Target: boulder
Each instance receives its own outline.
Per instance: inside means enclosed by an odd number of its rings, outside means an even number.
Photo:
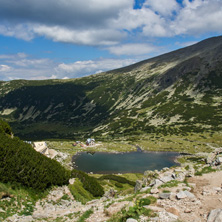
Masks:
[[[187,195],[183,192],[185,191],[180,191],[180,192],[176,194],[177,199],[183,199],[187,197]]]
[[[132,218],[129,218],[125,221],[128,222],[137,222],[137,220]]]
[[[139,180],[137,180],[136,183],[134,190],[136,192],[140,191],[142,188],[143,182]]]
[[[194,194],[190,193],[192,192],[186,191],[180,191],[179,194],[178,192],[176,196],[178,200],[179,199],[190,198],[195,198]]]
[[[160,199],[170,199],[171,195],[170,191],[169,193],[160,193],[159,196]]]
[[[209,214],[207,222],[222,222],[222,209],[213,209],[215,210],[211,210],[210,214]]]
[[[73,185],[75,181],[75,178],[71,178],[70,180],[69,178],[69,184]]]
[[[159,180],[163,182],[164,183],[168,182],[174,179],[172,177],[171,175],[169,176],[165,176],[160,178]]]
[[[186,190],[184,192],[188,198],[193,198],[191,199],[195,198],[195,195],[192,193]]]
[[[150,186],[147,186],[143,188],[139,191],[141,192],[145,192],[151,188]]]
[[[151,194],[155,194],[159,193],[159,190],[157,188],[153,188],[153,190],[152,188],[150,192]]]
[[[216,153],[210,153],[207,157],[206,161],[208,165],[209,164],[212,164],[214,161],[216,157]]]

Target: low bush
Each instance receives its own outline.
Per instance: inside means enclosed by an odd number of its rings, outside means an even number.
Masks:
[[[56,161],[48,158],[34,150],[30,145],[22,141],[18,137],[11,138],[10,133],[11,135],[10,128],[2,121],[0,121],[0,129],[6,129],[0,132],[0,181],[4,183],[9,183],[7,182],[15,183],[19,183],[27,187],[37,190],[41,191],[53,185],[62,185],[67,184],[70,177],[70,172],[63,167]]]
[[[124,183],[128,184],[132,186],[134,186],[137,184],[133,181],[131,181],[123,177],[115,175],[111,175],[111,174],[109,175],[104,175],[99,178],[99,180],[111,180],[115,181],[119,183]]]
[[[104,192],[103,188],[98,182],[96,178],[91,177],[87,174],[81,171],[74,169],[71,172],[71,177],[77,178],[82,182],[84,189],[85,189],[91,193],[94,197],[98,197],[103,196]]]
[[[75,199],[76,200],[82,203],[83,204],[84,204],[89,201],[93,199],[93,198],[92,194],[88,192],[88,191],[83,188],[83,184],[78,180],[80,179],[76,179],[73,185],[69,184],[69,186],[68,186],[70,190],[70,191]]]

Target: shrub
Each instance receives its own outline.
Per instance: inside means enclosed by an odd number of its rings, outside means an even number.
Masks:
[[[19,183],[27,187],[32,188],[36,190],[43,190],[53,185],[60,185],[67,184],[70,177],[70,172],[60,165],[57,161],[49,159],[40,153],[36,152],[29,144],[25,143],[16,137],[12,139],[12,138],[6,135],[5,135],[3,131],[0,135],[0,181],[5,183],[9,182],[14,183]],[[2,121],[0,122],[1,126],[2,126]],[[9,133],[10,131],[5,130]]]
[[[137,184],[133,181],[131,181],[123,177],[115,175],[111,175],[112,174],[108,175],[105,175],[100,177],[99,180],[111,180],[115,181],[119,183],[126,183],[132,186],[134,186]]]
[[[103,196],[104,192],[103,187],[98,183],[97,179],[94,178],[89,176],[89,175],[81,171],[74,169],[71,172],[71,177],[77,178],[82,182],[84,189],[86,189],[88,191],[95,197]]]
[[[122,184],[117,182],[116,184],[115,182],[115,186],[119,188],[123,188],[123,185]]]
[[[150,199],[146,198],[142,198],[141,200],[140,198],[138,205],[141,206],[150,205],[151,202]]]
[[[75,199],[80,202],[84,204],[89,201],[93,199],[93,198],[92,194],[88,192],[88,191],[83,188],[83,184],[77,179],[76,179],[73,185],[69,184],[69,187],[70,191]]]

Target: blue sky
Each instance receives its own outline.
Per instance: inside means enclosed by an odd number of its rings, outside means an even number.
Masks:
[[[108,0],[86,0],[82,1],[72,0],[21,0],[17,1],[11,0],[0,0],[0,80],[27,79],[52,79],[56,78],[63,79],[80,77],[129,65],[136,62],[180,48],[190,45],[209,37],[221,35],[222,31],[222,0]]]

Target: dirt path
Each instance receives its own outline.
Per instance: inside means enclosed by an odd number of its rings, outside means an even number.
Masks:
[[[206,221],[206,218],[210,211],[214,209],[221,208],[222,208],[222,189],[221,191],[222,183],[222,171],[218,171],[220,172],[208,173],[210,174],[205,174],[202,176],[196,176],[189,179],[189,183],[193,183],[197,186],[194,186],[193,191],[193,192],[197,198],[201,203],[198,208],[195,209],[195,213],[197,217],[200,216],[200,221]]]

